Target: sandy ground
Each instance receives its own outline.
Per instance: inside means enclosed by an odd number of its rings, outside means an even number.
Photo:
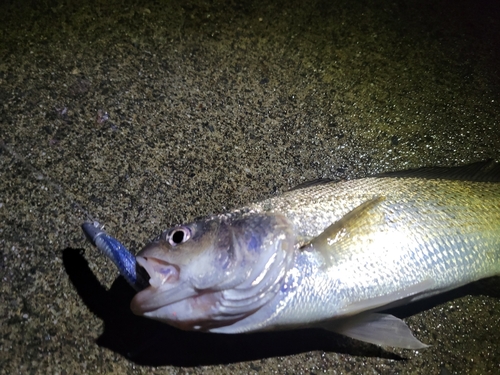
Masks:
[[[0,183],[0,374],[243,374],[254,373],[303,374],[479,374],[500,373],[499,321],[500,317],[500,287],[498,277],[476,283],[445,296],[398,311],[421,340],[433,346],[421,351],[382,349],[321,331],[308,330],[278,333],[229,336],[186,333],[132,315],[127,307],[133,293],[110,263],[84,241],[79,225],[92,217],[105,224],[107,230],[135,251],[168,226],[282,192],[304,181],[322,177],[355,178],[379,172],[430,165],[457,165],[489,158],[500,159],[500,6],[494,1],[281,1],[144,1],[139,7],[132,1],[7,1],[0,5]]]

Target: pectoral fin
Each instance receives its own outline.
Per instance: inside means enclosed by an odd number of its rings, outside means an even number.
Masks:
[[[386,198],[379,196],[364,202],[345,215],[339,220],[328,227],[319,235],[306,244],[304,248],[308,247],[310,250],[314,250],[320,252],[325,260],[326,265],[330,266],[336,263],[336,251],[339,249],[335,245],[347,237],[361,225],[371,219],[378,219],[373,217],[374,215],[374,208]]]
[[[407,325],[400,319],[392,315],[377,313],[363,313],[344,320],[336,321],[332,321],[323,326],[323,328],[355,339],[381,346],[387,346],[408,349],[422,349],[429,346],[416,339]]]

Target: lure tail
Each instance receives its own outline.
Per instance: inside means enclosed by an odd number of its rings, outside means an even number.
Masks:
[[[141,273],[137,271],[136,260],[135,256],[116,239],[106,233],[98,222],[94,221],[95,222],[86,222],[82,224],[82,230],[90,243],[98,248],[103,254],[113,262],[118,269],[120,273],[135,290],[140,291],[149,285],[148,281]]]

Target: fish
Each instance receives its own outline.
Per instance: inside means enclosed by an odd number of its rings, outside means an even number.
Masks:
[[[231,334],[313,327],[322,328],[359,340],[377,345],[416,350],[428,347],[415,337],[404,321],[383,311],[442,293],[480,279],[500,275],[500,165],[490,160],[461,167],[438,167],[385,173],[369,177],[342,181],[320,180],[302,185],[282,194],[216,215],[212,215],[167,229],[134,256],[97,223],[84,223],[82,227],[90,241],[116,264],[120,272],[138,292],[131,301],[131,309],[135,314],[160,321],[183,330]]]

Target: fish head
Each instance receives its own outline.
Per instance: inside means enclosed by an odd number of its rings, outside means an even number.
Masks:
[[[181,329],[207,331],[213,328],[230,325],[252,314],[271,300],[279,291],[289,268],[293,262],[295,239],[290,222],[281,215],[254,213],[241,215],[219,215],[188,224],[175,227],[163,232],[159,238],[146,246],[136,257],[137,264],[149,274],[149,287],[139,292],[132,301],[131,308],[135,314],[162,321]]]

